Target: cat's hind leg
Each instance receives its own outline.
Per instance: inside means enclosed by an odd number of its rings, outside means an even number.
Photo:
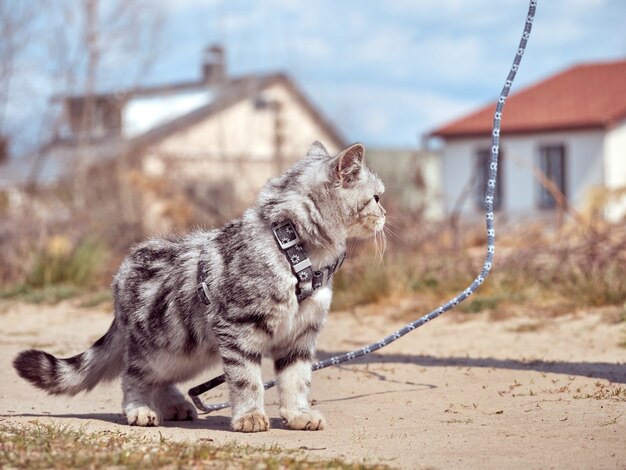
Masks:
[[[153,384],[149,384],[142,380],[141,374],[133,368],[129,367],[122,376],[123,402],[123,411],[126,416],[129,425],[136,426],[159,426],[163,420],[160,412],[153,400]]]
[[[169,421],[178,421],[187,420],[189,421],[197,419],[197,413],[193,404],[186,400],[180,391],[173,385],[165,385],[155,389],[153,397],[153,400],[163,419]]]

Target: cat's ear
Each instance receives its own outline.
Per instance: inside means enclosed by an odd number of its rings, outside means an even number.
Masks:
[[[342,151],[333,162],[332,167],[335,179],[344,187],[349,185],[357,179],[362,167],[365,150],[363,144],[357,143]]]
[[[311,145],[308,150],[307,155],[309,157],[328,157],[330,156],[327,150],[324,145],[320,142],[316,141],[311,144]]]

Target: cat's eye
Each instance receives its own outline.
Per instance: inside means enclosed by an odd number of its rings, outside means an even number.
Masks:
[[[380,195],[375,195],[373,196],[376,203],[378,203],[380,199]]]

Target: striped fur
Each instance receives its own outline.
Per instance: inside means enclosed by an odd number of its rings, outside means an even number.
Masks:
[[[286,259],[277,246],[270,228],[272,224],[289,219],[295,224],[315,269],[328,265],[344,251],[347,237],[366,237],[382,230],[386,214],[376,199],[384,190],[381,180],[363,164],[363,146],[355,144],[334,157],[329,156],[323,146],[315,142],[308,155],[283,175],[268,182],[253,207],[221,229],[196,232],[181,238],[154,239],[135,246],[123,262],[113,282],[115,318],[109,331],[84,353],[67,359],[58,359],[45,352],[31,350],[20,353],[13,363],[21,377],[52,394],[73,394],[93,388],[98,382],[121,376],[124,395],[123,408],[130,425],[155,426],[166,420],[194,419],[196,412],[175,387],[176,383],[190,379],[209,367],[222,365],[228,381],[233,414],[233,430],[248,432],[268,430],[269,422],[263,408],[263,390],[260,366],[263,355],[274,359],[280,398],[280,415],[292,429],[322,429],[325,421],[318,412],[310,410],[308,399],[316,338],[325,320],[332,298],[331,285],[318,290],[299,305],[295,296],[295,278]],[[202,304],[196,296],[198,259],[204,249],[210,294],[210,305]]]
[[[44,390],[51,394],[65,394],[74,395],[82,391],[90,390],[101,381],[108,381],[118,377],[122,367],[122,351],[123,345],[114,320],[108,332],[91,347],[81,354],[65,359],[58,359],[46,352],[31,349],[20,353],[15,359],[13,364],[21,377],[29,381],[35,386]]]

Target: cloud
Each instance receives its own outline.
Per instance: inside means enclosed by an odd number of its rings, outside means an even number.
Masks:
[[[284,44],[285,48],[294,52],[301,54],[307,58],[307,60],[318,60],[326,57],[332,53],[332,46],[326,41],[321,38],[310,38],[294,37]]]
[[[395,145],[416,146],[421,135],[447,120],[455,118],[473,108],[478,103],[474,101],[442,94],[434,90],[397,89],[384,86],[356,85],[338,86],[331,83],[311,87],[311,91],[321,99],[321,104],[335,122],[342,123],[342,129],[351,140],[362,141],[367,144],[380,146]]]
[[[455,25],[460,28],[469,27],[479,24],[493,23],[495,21],[501,21],[508,16],[507,12],[523,9],[526,11],[528,2],[517,0],[473,0],[469,2],[465,0],[445,0],[429,1],[395,0],[384,5],[396,14],[405,16],[410,15],[411,19],[419,23],[438,22],[438,26]]]
[[[249,29],[252,27],[260,24],[263,18],[262,10],[255,9],[251,11],[243,13],[228,13],[222,16],[219,22],[220,28],[225,33],[233,34],[234,33],[239,33]]]
[[[164,6],[170,11],[181,10],[188,10],[201,8],[202,9],[210,7],[213,7],[222,3],[222,0],[159,0],[159,3]]]

